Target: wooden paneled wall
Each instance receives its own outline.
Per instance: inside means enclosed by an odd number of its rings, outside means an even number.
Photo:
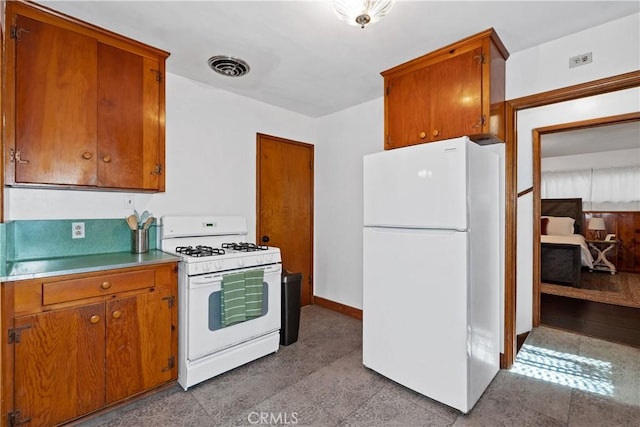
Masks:
[[[609,260],[614,263],[619,271],[640,273],[640,212],[613,212],[591,211],[584,211],[585,237],[588,239],[594,239],[594,232],[590,230],[586,229],[589,219],[593,217],[602,217],[605,221],[606,230],[602,236],[603,240],[607,234],[615,234],[620,243],[617,249],[615,256],[608,256]]]

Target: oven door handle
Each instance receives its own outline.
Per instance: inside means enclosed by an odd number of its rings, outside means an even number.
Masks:
[[[212,286],[216,285],[220,286],[222,281],[222,275],[204,275],[206,276],[192,277],[189,278],[189,283],[193,285],[204,286]]]
[[[266,273],[281,272],[282,268],[280,263],[277,264],[269,265],[264,268],[264,272]]]

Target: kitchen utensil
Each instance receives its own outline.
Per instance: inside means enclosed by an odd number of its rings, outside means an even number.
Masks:
[[[126,217],[126,221],[128,225],[131,230],[136,230],[138,227],[138,221],[136,215],[133,214]]]
[[[140,216],[137,210],[134,209],[134,212],[136,219],[137,224],[140,224]]]
[[[151,215],[148,211],[145,210],[141,215],[139,219],[139,224],[144,224],[145,222]]]
[[[153,222],[155,218],[152,216],[148,216],[150,217],[147,217],[142,226],[142,229],[147,230]]]

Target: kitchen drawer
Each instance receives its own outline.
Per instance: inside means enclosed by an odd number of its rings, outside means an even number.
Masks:
[[[154,286],[155,278],[154,270],[143,270],[116,274],[110,274],[98,276],[52,282],[46,282],[42,284],[42,297],[43,305],[53,304],[110,294],[127,291],[152,287]]]

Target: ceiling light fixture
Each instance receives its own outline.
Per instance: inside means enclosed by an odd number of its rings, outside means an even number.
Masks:
[[[376,22],[386,15],[391,9],[395,0],[333,0],[333,6],[337,17],[350,25],[364,27],[368,24]]]

